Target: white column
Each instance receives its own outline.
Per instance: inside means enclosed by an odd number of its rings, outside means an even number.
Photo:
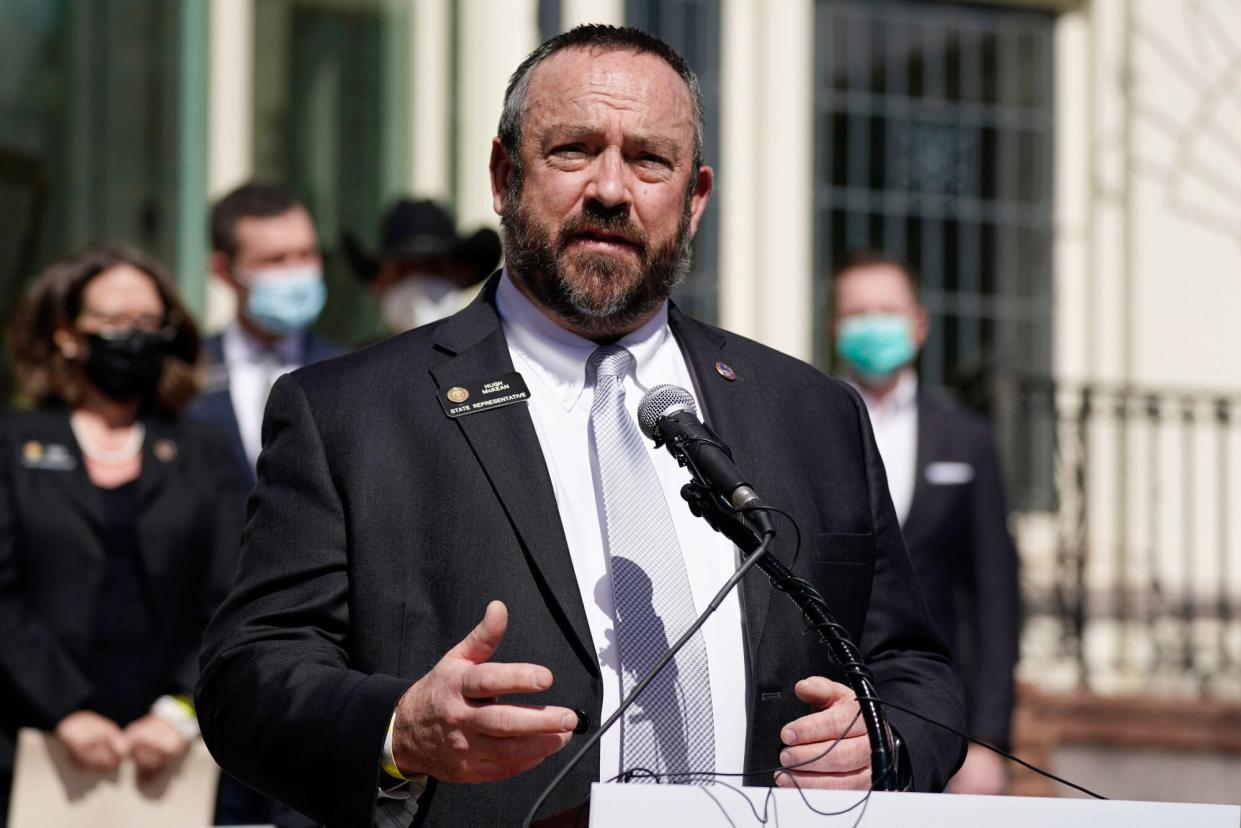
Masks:
[[[761,4],[754,0],[723,0],[721,170],[727,178],[728,201],[721,205],[721,317],[725,326],[807,361],[813,353],[813,86],[813,0],[785,0]]]
[[[461,0],[458,4],[459,30],[462,34],[458,55],[459,92],[457,101],[459,125],[456,188],[458,225],[467,229],[483,225],[498,226],[499,220],[492,207],[488,167],[492,139],[495,135],[508,78],[522,60],[538,43],[537,0]]]
[[[624,0],[561,0],[561,22],[564,30],[568,30],[580,24],[593,23],[617,25],[624,25]]]
[[[252,171],[253,124],[252,119],[253,51],[253,0],[215,0],[210,4],[208,128],[208,192],[213,199],[246,182]]]
[[[1130,160],[1129,143],[1131,111],[1123,89],[1127,33],[1125,25],[1129,4],[1124,0],[1093,0],[1089,5],[1091,107],[1090,111],[1092,176],[1090,265],[1091,316],[1083,333],[1090,338],[1090,380],[1119,381],[1128,379],[1125,375],[1129,356],[1126,352],[1126,305],[1133,300],[1128,289],[1129,240],[1132,230],[1128,208]]]
[[[1092,260],[1093,105],[1093,93],[1089,22],[1084,10],[1061,14],[1056,22],[1053,48],[1055,63],[1055,95],[1054,248],[1053,372],[1058,377],[1077,379],[1088,377],[1095,366]]]
[[[755,68],[759,63],[759,44],[756,32],[760,16],[756,3],[751,0],[724,0],[721,11],[720,145],[719,150],[721,182],[727,181],[726,194],[707,208],[720,210],[720,241],[718,282],[721,326],[754,339],[760,336],[758,307],[753,300],[753,284],[758,272],[760,242],[756,232],[759,208],[756,201],[759,175],[758,136],[755,122],[759,104],[759,80]]]
[[[452,200],[452,147],[453,116],[451,103],[452,43],[452,12],[449,0],[420,0],[413,4],[410,66],[412,77],[408,86],[410,111],[407,150],[410,154],[407,167],[411,172],[411,189],[416,196],[447,202]]]
[[[213,0],[209,8],[207,194],[213,201],[247,181],[253,172],[253,62],[254,12],[253,0]],[[220,330],[235,314],[235,297],[232,291],[215,279],[207,277],[203,326],[208,331]],[[199,232],[208,233],[204,226]]]

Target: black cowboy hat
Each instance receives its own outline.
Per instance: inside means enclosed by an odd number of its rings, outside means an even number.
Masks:
[[[446,211],[430,200],[401,199],[392,205],[383,216],[381,232],[381,249],[377,255],[369,255],[356,235],[346,231],[343,238],[343,248],[356,274],[364,283],[373,280],[383,259],[409,260],[429,257],[446,258],[468,265],[475,276],[471,284],[482,281],[495,269],[500,259],[502,248],[499,235],[491,228],[483,228],[468,237],[458,235],[453,221]]]

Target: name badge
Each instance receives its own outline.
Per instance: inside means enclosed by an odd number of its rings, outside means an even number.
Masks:
[[[23,444],[21,462],[26,468],[57,471],[69,471],[75,469],[77,465],[77,461],[66,445],[54,444],[46,444],[33,440]]]
[[[492,379],[461,384],[440,390],[437,395],[445,414],[450,417],[454,418],[502,407],[524,401],[530,397],[530,393],[521,375],[515,371]]]

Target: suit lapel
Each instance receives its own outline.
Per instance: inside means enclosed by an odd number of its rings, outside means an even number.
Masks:
[[[202,420],[215,426],[226,434],[236,455],[245,469],[250,486],[256,482],[256,471],[247,456],[231,395],[230,377],[223,350],[223,335],[218,335],[208,340],[205,346],[208,359],[206,380],[196,405]]]
[[[170,470],[177,461],[181,449],[176,428],[165,420],[149,419],[144,421],[146,435],[142,450],[142,466],[137,482],[134,507],[134,521],[144,572],[152,589],[152,599],[160,605],[165,603],[165,595],[154,587],[154,574],[167,571],[169,564],[166,558],[171,554],[175,555],[185,550],[170,549],[166,541],[168,506],[176,498],[189,496],[183,491],[177,492],[177,478],[170,479]],[[166,618],[171,611],[165,606],[160,606],[161,616]],[[161,497],[167,494],[170,499],[161,503]],[[170,484],[174,487],[171,493],[167,491]]]
[[[705,420],[731,450],[738,467],[750,474],[761,468],[759,447],[769,442],[762,430],[767,419],[759,415],[761,392],[756,374],[740,354],[728,352],[726,339],[722,333],[687,317],[674,305],[670,307],[669,322],[696,383],[706,415]],[[747,642],[751,664],[755,663],[766,620],[772,589],[764,575],[750,573],[740,586]],[[730,381],[723,376],[718,364],[732,369],[736,378]]]
[[[550,478],[527,405],[520,403],[455,419],[518,534],[533,569],[550,596],[553,612],[559,612],[584,663],[597,674],[597,658]],[[437,331],[436,345],[447,357],[430,371],[439,389],[487,379],[515,370],[494,306],[494,296],[498,278],[493,276],[478,299],[460,314],[451,318]]]
[[[75,461],[74,468],[67,472],[59,472],[48,474],[46,479],[63,489],[66,495],[65,500],[99,531],[105,524],[101,500],[96,488],[89,478],[84,456],[70,425],[68,410],[58,413],[47,424],[46,443],[65,446]],[[102,559],[103,552],[97,543],[90,543],[91,552]]]
[[[223,389],[203,400],[204,418],[211,423],[217,424],[221,432],[226,435],[236,456],[241,460],[247,474],[248,481],[252,486],[256,481],[256,471],[248,459],[226,377]]]
[[[142,465],[138,481],[136,506],[140,515],[149,504],[161,494],[167,482],[168,468],[176,459],[179,447],[174,437],[175,433],[170,424],[161,420],[146,420],[144,424],[147,430],[142,449]]]
[[[938,412],[920,383],[917,393],[917,430],[915,454],[915,479],[910,508],[903,526],[903,533],[908,537],[910,533],[910,527],[916,527],[922,511],[925,507],[927,491],[926,468],[932,460],[936,447],[934,443],[936,436],[943,433],[934,422]]]

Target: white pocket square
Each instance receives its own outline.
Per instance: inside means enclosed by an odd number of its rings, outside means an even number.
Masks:
[[[975,475],[975,470],[971,464],[963,462],[935,462],[926,466],[925,475],[927,482],[933,485],[961,485],[971,482]]]

